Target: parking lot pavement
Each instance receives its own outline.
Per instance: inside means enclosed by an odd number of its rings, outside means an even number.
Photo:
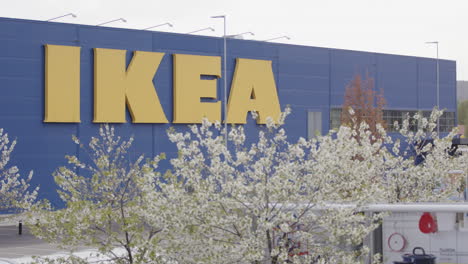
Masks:
[[[64,251],[54,246],[44,241],[36,238],[31,234],[27,228],[23,227],[22,235],[18,235],[18,226],[10,225],[8,226],[0,226],[0,258],[20,258],[30,256],[42,256],[54,254],[60,252]]]

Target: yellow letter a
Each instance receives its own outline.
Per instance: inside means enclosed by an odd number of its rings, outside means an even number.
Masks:
[[[238,58],[236,62],[236,66],[228,102],[227,122],[237,124],[245,124],[248,111],[256,111],[258,115],[257,124],[266,124],[266,117],[272,117],[276,124],[281,114],[279,101],[273,73],[271,65],[271,61],[262,60],[242,59]]]

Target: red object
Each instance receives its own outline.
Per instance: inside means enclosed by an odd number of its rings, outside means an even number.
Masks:
[[[426,234],[430,233],[434,233],[437,232],[437,224],[434,218],[430,213],[426,212],[424,213],[423,213],[419,221],[419,228],[421,232]]]

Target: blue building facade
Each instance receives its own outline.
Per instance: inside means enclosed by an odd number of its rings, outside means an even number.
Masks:
[[[55,204],[59,204],[52,175],[53,171],[66,163],[64,155],[84,155],[71,140],[71,135],[75,135],[85,141],[97,134],[99,124],[93,123],[93,48],[103,48],[127,50],[127,61],[131,60],[132,51],[164,52],[165,54],[153,81],[156,87],[161,104],[168,119],[173,120],[173,54],[184,54],[214,56],[223,56],[223,39],[219,38],[170,33],[100,27],[82,25],[0,18],[0,126],[13,138],[17,138],[18,142],[10,163],[17,165],[24,175],[30,170],[34,170],[33,185],[41,185],[40,197],[49,199]],[[383,89],[387,105],[387,118],[396,119],[406,111],[430,111],[436,104],[436,59],[292,45],[234,39],[227,39],[227,73],[228,93],[231,84],[236,58],[267,60],[271,61],[281,108],[290,105],[292,113],[287,120],[286,127],[290,140],[309,136],[315,128],[327,133],[343,101],[345,87],[356,74],[369,75],[375,79],[375,88]],[[80,103],[81,109],[81,123],[44,123],[45,93],[45,44],[81,47]],[[132,155],[136,157],[143,152],[148,157],[164,152],[170,157],[175,155],[175,147],[167,140],[166,131],[170,126],[180,130],[186,129],[186,125],[166,124],[133,124],[127,111],[127,123],[116,125],[117,132],[124,137],[136,136]],[[446,118],[447,128],[455,125],[456,109],[456,65],[454,61],[440,60],[440,106],[448,112]],[[218,78],[218,101],[224,98],[223,80]],[[250,120],[246,125],[253,134],[257,125]]]

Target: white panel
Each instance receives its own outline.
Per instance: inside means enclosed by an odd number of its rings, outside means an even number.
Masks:
[[[457,250],[460,255],[466,255],[467,258],[468,256],[468,232],[458,232],[457,241]],[[468,262],[466,263],[468,264]]]
[[[457,231],[440,231],[442,232],[437,232],[431,235],[431,247],[430,251],[437,252],[445,252],[449,253],[451,250],[455,251],[457,247]]]
[[[308,139],[310,139],[314,137],[316,135],[317,131],[321,134],[322,132],[322,112],[313,112],[309,111],[308,114],[307,118],[308,118],[307,122],[308,132],[307,130],[308,135]]]

